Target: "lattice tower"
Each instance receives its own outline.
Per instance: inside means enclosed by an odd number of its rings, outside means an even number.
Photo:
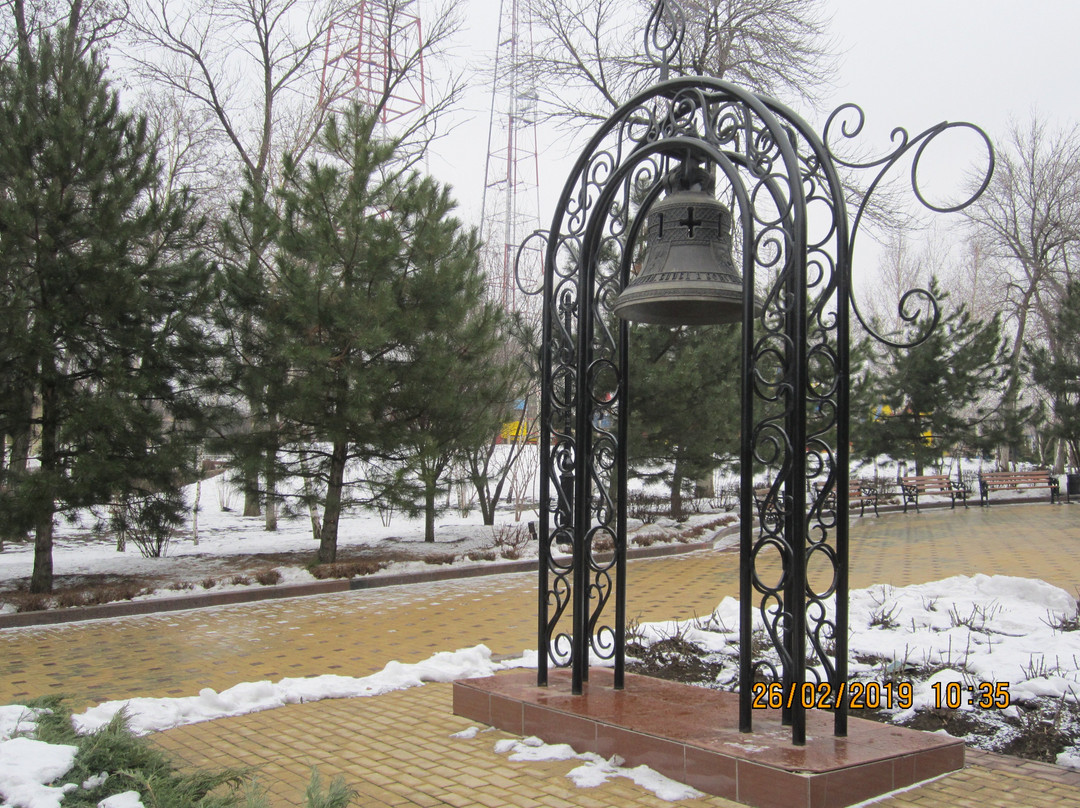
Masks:
[[[357,100],[373,109],[379,109],[379,121],[385,124],[424,107],[426,102],[422,28],[416,0],[363,0],[340,13],[328,27],[320,89],[320,104],[339,109],[343,102]]]
[[[533,44],[530,25],[521,21],[518,0],[501,0],[496,54],[493,75],[487,154],[485,170],[480,234],[485,243],[482,260],[488,277],[489,297],[511,310],[525,310],[539,302],[539,295],[526,295],[522,289],[537,289],[542,273],[542,258],[537,240],[526,246],[515,270],[518,247],[540,226],[539,195],[539,166],[537,144],[537,94],[535,85],[523,78],[518,69],[520,56],[530,55]]]

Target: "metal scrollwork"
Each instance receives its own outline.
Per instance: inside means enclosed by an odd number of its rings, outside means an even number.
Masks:
[[[792,686],[828,680],[836,693],[847,679],[850,312],[858,314],[851,288],[851,248],[868,199],[885,173],[913,148],[912,180],[919,200],[917,164],[927,145],[943,131],[968,124],[943,124],[913,138],[896,129],[891,154],[864,164],[840,161],[826,143],[838,126],[845,139],[862,131],[861,111],[854,121],[842,109],[830,117],[823,141],[799,117],[775,101],[712,78],[680,77],[660,82],[624,104],[596,131],[568,177],[544,242],[541,434],[541,549],[538,684],[547,685],[549,666],[569,667],[573,693],[582,693],[592,658],[614,665],[616,687],[623,687],[625,662],[628,325],[612,316],[612,302],[630,280],[648,210],[681,171],[709,171],[732,214],[734,257],[743,277],[741,397],[740,728],[750,732],[752,683],[763,678]],[[679,46],[677,8],[659,0],[650,23],[651,51],[668,64]],[[878,170],[849,228],[847,202],[837,167]],[[797,699],[783,711],[795,744],[806,742],[806,712]],[[901,316],[910,322],[923,322],[925,290],[912,290],[901,299]],[[846,704],[835,709],[835,733],[846,734]],[[755,634],[766,638],[767,651],[755,652]]]
[[[669,77],[671,65],[677,62],[686,30],[684,13],[679,4],[665,0],[657,0],[646,26],[644,44],[647,57],[653,65],[659,68],[661,82]]]
[[[966,122],[941,122],[913,137],[902,127],[895,127],[890,134],[891,149],[881,156],[862,160],[848,159],[839,155],[838,148],[841,142],[853,140],[862,134],[866,119],[864,111],[855,104],[848,103],[840,106],[830,114],[823,131],[823,140],[830,159],[840,166],[857,171],[875,171],[852,219],[849,252],[853,251],[860,225],[875,192],[897,164],[911,154],[910,186],[915,199],[924,207],[936,213],[952,213],[961,211],[975,202],[989,186],[995,167],[995,155],[992,142],[981,128]],[[928,199],[919,184],[919,167],[926,150],[944,134],[959,131],[971,131],[980,138],[987,151],[986,171],[970,196],[956,204],[936,205]],[[939,303],[930,291],[923,288],[913,288],[902,295],[898,304],[898,314],[905,324],[916,326],[922,321],[915,337],[909,341],[895,341],[879,333],[863,316],[853,293],[849,298],[849,303],[860,324],[877,341],[895,348],[913,348],[926,341],[938,323],[941,315]]]

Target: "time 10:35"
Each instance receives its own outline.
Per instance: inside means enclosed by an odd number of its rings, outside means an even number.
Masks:
[[[1007,709],[1010,705],[1009,683],[1005,682],[994,683],[984,682],[971,685],[965,685],[955,681],[949,682],[936,682],[930,685],[934,695],[935,709],[957,709],[964,705],[975,708],[986,709]]]

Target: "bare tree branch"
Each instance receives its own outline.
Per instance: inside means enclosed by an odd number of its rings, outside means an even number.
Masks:
[[[35,0],[27,6],[26,0],[0,0],[0,63],[14,57],[21,47],[25,50],[20,58],[27,58],[40,34],[65,28],[78,31],[79,37],[71,41],[78,49],[78,55],[83,58],[93,50],[100,49],[117,35],[128,12],[127,0]]]
[[[658,78],[655,67],[642,53],[643,22],[655,0],[638,0],[631,9],[615,0],[527,0],[526,7],[535,40],[534,50],[520,52],[516,69],[522,78],[539,87],[546,117],[572,127],[606,118],[615,107]],[[814,0],[681,0],[688,27],[680,62],[672,66],[676,71],[727,79],[760,93],[812,100],[834,73],[833,43],[826,37],[826,20]]]
[[[1004,406],[1014,408],[1022,395],[1022,361],[1026,345],[1047,335],[1068,281],[1076,277],[1073,269],[1080,246],[1080,125],[1056,131],[1034,111],[1025,126],[1014,122],[1005,138],[999,142],[997,165],[991,185],[974,206],[965,212],[973,227],[979,250],[993,271],[993,288],[998,291],[994,303],[1012,329],[1009,382]]]

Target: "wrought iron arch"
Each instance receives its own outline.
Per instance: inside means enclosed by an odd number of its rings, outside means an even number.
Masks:
[[[756,677],[782,683],[785,691],[827,680],[836,694],[847,679],[849,331],[851,310],[861,320],[851,287],[851,253],[866,202],[886,172],[914,148],[912,182],[918,199],[917,162],[927,144],[943,131],[968,124],[940,124],[913,138],[896,129],[896,147],[884,158],[864,164],[839,160],[826,145],[836,123],[845,139],[862,130],[861,110],[853,127],[841,118],[858,107],[844,106],[830,117],[824,141],[798,116],[779,103],[718,79],[682,76],[661,81],[624,104],[596,130],[568,177],[545,241],[541,362],[539,655],[538,685],[547,685],[550,666],[571,668],[572,692],[581,693],[588,678],[590,656],[613,663],[616,688],[624,686],[626,597],[628,325],[611,315],[612,300],[628,282],[635,248],[649,207],[663,192],[668,176],[690,162],[715,172],[738,215],[743,293],[741,366],[740,729],[752,730],[751,686]],[[879,169],[849,228],[848,207],[837,166]],[[926,290],[912,290],[901,299],[901,315],[913,322],[929,307],[928,333],[938,318],[937,304]],[[797,697],[783,707],[795,744],[805,743],[805,708]],[[753,659],[753,632],[765,631],[772,652]],[[763,470],[771,484],[757,502],[753,495],[755,468]],[[846,703],[835,704],[835,733],[846,734]],[[669,59],[680,38],[653,43]],[[914,314],[904,308],[914,295],[928,304]],[[660,0],[651,27],[663,20]]]

